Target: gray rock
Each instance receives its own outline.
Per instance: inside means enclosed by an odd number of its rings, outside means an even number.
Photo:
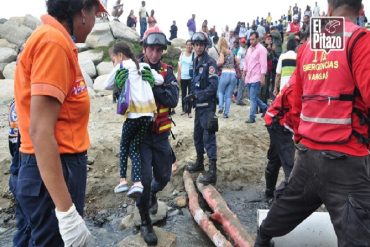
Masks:
[[[82,52],[88,50],[88,48],[86,44],[87,43],[76,43],[76,47],[78,48],[78,52]]]
[[[110,74],[110,73],[113,69],[114,67],[112,62],[102,62],[98,64],[96,68],[98,75],[101,75]]]
[[[154,226],[154,230],[158,238],[158,242],[157,247],[175,247],[176,245],[176,235],[172,233],[165,231],[160,228]],[[146,247],[147,245],[140,234],[135,234],[137,235],[132,235],[127,237],[117,244],[117,247]]]
[[[81,71],[85,81],[88,86],[88,88],[91,88],[92,90],[93,86],[93,81],[89,75],[81,68]]]
[[[109,23],[109,24],[114,38],[119,39],[124,39],[130,41],[136,41],[136,42],[140,41],[140,37],[138,33],[131,28],[128,27],[123,23],[115,21],[113,21]]]
[[[7,64],[4,69],[3,72],[3,76],[4,74],[5,79],[14,79],[15,76],[16,62],[12,62],[12,63]]]
[[[88,60],[92,60],[93,63],[96,64],[100,63],[103,59],[104,53],[103,51],[93,50],[89,50],[82,52],[78,54],[78,59],[79,61]]]
[[[31,34],[33,30],[26,26],[18,24],[17,22],[13,21],[8,21],[3,24],[0,24],[0,38],[3,38],[12,43],[17,45],[18,47],[22,47],[21,46]]]
[[[135,206],[134,212],[128,215],[122,219],[120,226],[121,229],[126,229],[135,226],[140,226],[141,222],[139,213],[137,208]],[[153,224],[157,223],[156,222],[164,220],[167,216],[167,212],[168,212],[167,206],[164,202],[160,201],[158,201],[158,211],[156,215],[152,215],[151,213],[150,217]]]
[[[17,23],[19,25],[23,25],[31,29],[31,30],[35,30],[40,24],[41,26],[41,21],[37,18],[31,15],[26,15],[22,17],[11,17],[9,20],[9,21]]]
[[[3,71],[5,67],[8,63],[0,63],[0,72],[2,72]]]
[[[95,80],[93,85],[93,89],[96,91],[106,91],[104,85],[105,80],[107,79],[108,75],[101,75],[103,76],[98,76]]]
[[[96,71],[95,66],[92,60],[91,59],[87,59],[81,60],[79,58],[79,64],[81,69],[85,71],[91,78],[94,78],[96,75]]]
[[[109,46],[114,40],[109,24],[110,23],[96,23],[92,31],[88,36],[86,40],[86,43],[87,47],[92,48],[107,46]]]
[[[14,81],[10,79],[3,79],[5,80],[0,80],[0,103],[7,103],[11,101],[14,96]]]
[[[16,45],[9,42],[5,39],[0,39],[0,47],[5,47],[10,48],[16,50],[17,48],[17,46]]]
[[[90,87],[88,87],[88,93],[91,99],[94,99],[96,97],[96,93],[95,93],[94,89],[93,89]]]
[[[184,48],[185,48],[186,44],[185,45],[186,40],[179,38],[175,38],[177,39],[172,39],[171,41],[171,45],[175,47]]]
[[[0,63],[8,63],[12,62],[16,60],[17,55],[16,51],[10,48],[4,47],[5,48],[0,48]]]
[[[9,21],[5,18],[0,18],[0,24],[3,24],[7,21]]]

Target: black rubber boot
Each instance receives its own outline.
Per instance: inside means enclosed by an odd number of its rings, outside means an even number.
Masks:
[[[186,169],[187,170],[192,173],[195,172],[204,171],[204,159],[203,155],[201,156],[197,155],[197,158],[195,163],[187,166]]]
[[[149,210],[150,214],[154,215],[157,214],[158,210],[158,201],[156,195],[156,193],[151,193],[150,204],[151,205]]]
[[[260,228],[257,232],[257,236],[254,247],[274,247],[274,243],[271,239],[271,237],[269,237],[261,233]]]
[[[141,225],[140,228],[141,234],[144,240],[147,244],[149,246],[153,246],[157,245],[158,239],[153,229],[151,222],[150,215],[149,217],[149,212],[145,211],[147,212],[140,212],[141,221]]]
[[[207,173],[201,177],[200,176],[199,182],[205,185],[211,184],[215,184],[217,180],[217,169],[216,160],[209,160],[209,169]]]
[[[278,173],[274,174],[273,174],[269,171],[266,168],[265,173],[265,177],[266,185],[265,196],[268,198],[273,198],[278,176]]]

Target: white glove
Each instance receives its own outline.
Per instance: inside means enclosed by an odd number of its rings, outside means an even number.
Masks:
[[[74,203],[67,212],[61,212],[55,209],[56,216],[58,220],[59,224],[59,231],[66,247],[87,247],[91,245],[93,241],[91,234],[87,228],[85,222],[79,214],[76,209]]]

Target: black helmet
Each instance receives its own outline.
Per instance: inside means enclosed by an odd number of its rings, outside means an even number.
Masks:
[[[191,39],[191,43],[193,44],[197,43],[204,44],[206,46],[207,46],[209,42],[208,38],[206,34],[202,32],[196,32],[192,35]]]
[[[164,48],[162,49],[166,49],[167,48],[167,44],[169,44],[164,33],[160,32],[151,32],[153,33],[149,33],[143,40],[143,45],[144,47],[151,46],[160,46]]]

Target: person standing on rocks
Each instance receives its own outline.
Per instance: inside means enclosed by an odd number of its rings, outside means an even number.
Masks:
[[[156,194],[164,188],[170,180],[172,167],[174,160],[172,149],[170,145],[169,139],[171,128],[170,108],[176,108],[179,98],[179,88],[172,67],[162,62],[161,60],[163,52],[167,47],[168,42],[166,36],[161,32],[152,32],[143,38],[143,54],[139,61],[147,63],[163,77],[164,81],[162,85],[153,87],[153,91],[158,113],[150,129],[146,133],[141,145],[142,169],[142,182],[144,189],[141,197],[136,202],[141,219],[141,233],[145,241],[149,245],[156,245],[158,240],[151,223],[150,214],[156,214],[158,209],[158,203]]]
[[[316,51],[312,50],[307,42],[300,47],[297,57],[296,82],[296,88],[293,93],[292,107],[294,138],[297,150],[293,169],[283,194],[274,201],[267,215],[258,230],[255,247],[270,247],[272,237],[282,236],[290,232],[323,204],[328,211],[336,234],[338,246],[345,247],[369,246],[370,240],[370,183],[369,138],[370,79],[369,75],[370,37],[369,31],[356,25],[356,19],[359,13],[364,7],[361,0],[328,0],[328,16],[344,16],[344,22],[340,24],[347,34],[342,34],[345,50]],[[323,66],[321,70],[306,70],[307,67],[316,68],[325,64],[336,64],[336,66]]]
[[[139,13],[140,31],[140,39],[142,39],[147,28],[147,17],[149,17],[148,13],[145,7],[145,1],[142,1],[141,3],[142,5],[140,9],[139,8]]]
[[[216,61],[208,55],[206,48],[209,44],[209,40],[206,34],[202,32],[196,32],[191,39],[196,56],[193,67],[194,69],[194,75],[192,79],[191,93],[183,99],[192,103],[195,108],[194,131],[194,141],[197,157],[196,162],[193,164],[186,167],[189,172],[204,171],[204,150],[206,150],[209,161],[209,170],[205,175],[201,177],[199,181],[204,184],[215,184],[217,180],[217,151],[216,136],[215,132],[218,131],[217,117],[215,120],[217,90],[218,86],[218,77],[216,73],[217,69]]]
[[[28,242],[34,246],[52,247],[75,246],[87,246],[93,239],[83,219],[87,173],[87,150],[90,144],[89,137],[87,130],[90,110],[90,105],[87,85],[84,80],[78,63],[77,50],[74,42],[83,43],[95,24],[97,14],[107,12],[100,0],[76,0],[72,1],[56,0],[47,0],[47,14],[41,17],[43,23],[28,39],[19,57],[14,79],[15,98],[18,120],[19,130],[22,137],[20,149],[20,166],[17,179],[16,198],[30,226],[30,238]]]

